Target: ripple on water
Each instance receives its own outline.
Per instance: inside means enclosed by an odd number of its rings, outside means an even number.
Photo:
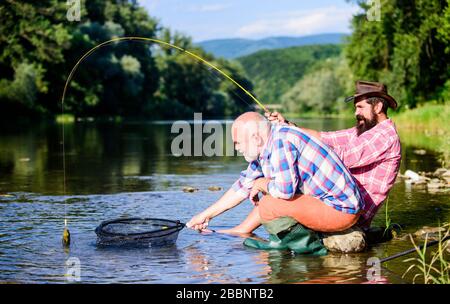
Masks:
[[[101,221],[126,216],[155,217],[188,221],[192,215],[202,210],[219,197],[222,193],[207,191],[209,185],[225,186],[231,182],[228,177],[222,180],[208,176],[197,175],[189,178],[179,177],[164,190],[141,192],[71,196],[43,196],[27,193],[15,193],[19,200],[9,199],[0,201],[0,246],[0,281],[65,283],[66,261],[70,256],[80,259],[82,282],[103,283],[121,282],[126,283],[237,283],[241,282],[266,283],[327,283],[366,283],[367,259],[373,256],[383,257],[411,247],[408,241],[397,241],[376,246],[366,253],[358,255],[333,255],[317,258],[294,255],[286,252],[260,251],[244,247],[242,238],[217,234],[200,234],[186,229],[180,232],[179,238],[175,246],[164,248],[130,249],[97,247],[94,229]],[[450,213],[448,205],[441,203],[449,199],[441,194],[432,194],[405,190],[402,183],[395,185],[389,200],[390,215],[393,221],[403,223],[407,233],[419,226],[428,225],[439,215],[445,218]],[[245,218],[252,207],[247,201],[232,211],[210,222],[211,227],[217,229],[234,226]],[[72,237],[71,250],[64,250],[61,245],[61,237],[66,215]],[[399,261],[387,265],[398,275],[405,271]],[[186,184],[201,189],[194,193],[185,193],[177,186]],[[380,212],[375,221],[376,225],[384,225],[384,212]],[[382,271],[389,281],[399,281],[392,272]],[[260,228],[256,233],[266,238],[266,233]],[[173,176],[161,177],[169,179]]]

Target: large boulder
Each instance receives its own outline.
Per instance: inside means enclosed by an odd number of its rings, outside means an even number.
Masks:
[[[367,247],[367,243],[365,238],[365,234],[361,228],[355,226],[346,230],[340,232],[326,233],[323,234],[323,243],[326,248],[332,252],[351,253],[355,253],[364,251]]]

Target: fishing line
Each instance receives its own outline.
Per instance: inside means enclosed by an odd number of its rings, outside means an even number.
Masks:
[[[223,79],[216,71],[204,66],[205,65],[200,64],[200,67],[204,70],[209,72],[205,74],[207,77],[215,81],[219,79],[221,82]],[[244,103],[250,108],[253,106],[247,101],[239,94],[233,90],[229,90],[231,91],[227,92],[232,94]]]
[[[252,94],[230,76],[226,73],[213,64],[192,52],[188,51],[188,50],[167,42],[160,40],[152,38],[140,37],[118,37],[106,41],[95,46],[88,51],[80,58],[72,69],[66,81],[63,92],[62,96],[61,103],[64,104],[65,97],[68,85],[73,77],[74,74],[80,64],[88,57],[94,52],[98,49],[108,45],[116,42],[131,41],[152,42],[178,50],[183,53],[185,53],[218,72],[232,82],[254,100],[263,111],[268,112],[267,108]]]
[[[251,93],[229,75],[210,62],[204,59],[198,55],[183,48],[165,41],[153,38],[140,37],[136,36],[129,37],[118,37],[103,42],[93,47],[85,53],[82,56],[73,67],[65,83],[61,99],[62,119],[64,119],[64,103],[68,87],[79,65],[93,53],[97,50],[114,43],[135,41],[155,43],[164,46],[177,50],[188,55],[222,75],[240,89],[247,95],[265,112],[269,112],[267,108]],[[66,195],[66,173],[65,150],[64,120],[62,123],[62,142],[63,164],[63,195]],[[64,235],[69,234],[69,244],[70,242],[70,235],[67,228],[67,200],[64,201]],[[63,244],[67,238],[63,236]],[[239,96],[242,101],[244,99]]]

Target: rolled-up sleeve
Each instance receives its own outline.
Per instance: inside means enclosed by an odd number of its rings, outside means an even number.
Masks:
[[[271,180],[268,184],[268,191],[271,196],[283,199],[290,199],[295,195],[299,182],[299,178],[297,162],[298,156],[298,151],[292,143],[279,139],[274,142],[274,147],[271,158],[271,167],[273,168]]]
[[[239,179],[233,184],[231,188],[240,196],[244,199],[248,197],[256,179],[264,176],[261,167],[260,163],[256,160],[249,164],[248,168],[240,173]]]

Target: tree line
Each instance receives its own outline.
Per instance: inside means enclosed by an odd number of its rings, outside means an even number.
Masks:
[[[96,0],[82,1],[81,22],[69,22],[66,17],[68,7],[64,1],[53,0],[31,1],[4,0],[0,5],[0,110],[4,117],[53,116],[61,112],[60,99],[65,80],[74,64],[86,51],[100,43],[114,37],[137,36],[160,39],[190,50],[218,66],[258,97],[264,103],[282,103],[285,111],[299,114],[311,112],[326,114],[342,111],[342,98],[353,93],[355,80],[362,79],[387,83],[390,94],[396,98],[403,110],[431,101],[444,102],[450,100],[450,0],[381,0],[380,21],[368,21],[367,14],[372,8],[367,1],[351,0],[362,8],[351,20],[352,32],[342,45],[318,45],[259,52],[233,61],[217,58],[194,46],[190,38],[162,26],[133,0]],[[232,83],[192,58],[176,50],[138,42],[128,42],[110,45],[97,51],[82,63],[70,85],[65,104],[65,112],[78,116],[114,116],[156,119],[190,117],[193,112],[203,112],[205,118],[229,116],[249,109],[254,102]]]
[[[138,36],[163,40],[189,50],[218,66],[247,89],[252,90],[252,84],[245,76],[239,64],[215,57],[194,46],[190,38],[162,26],[133,0],[97,0],[81,1],[81,22],[69,22],[66,17],[68,7],[65,1],[52,0],[32,1],[7,0],[0,3],[0,17],[2,21],[0,28],[0,111],[7,118],[22,116],[52,117],[61,112],[61,96],[65,81],[72,67],[85,52],[100,43],[115,37]],[[98,50],[82,63],[70,84],[64,106],[64,111],[77,117],[92,116],[105,116],[138,117],[150,119],[173,118],[191,116],[194,111],[203,113],[205,117],[229,116],[248,109],[253,102],[233,84],[194,59],[176,50],[138,42],[116,43]]]
[[[395,0],[393,1],[380,1],[380,21],[369,21],[367,15],[373,7],[366,1],[354,1],[361,7],[360,12],[353,16],[351,23],[352,33],[343,42],[342,47],[320,45],[259,52],[239,59],[254,82],[254,89],[263,100],[269,103],[281,103],[285,112],[296,114],[314,113],[321,114],[339,113],[347,110],[342,101],[345,96],[353,95],[355,89],[354,84],[357,79],[382,82],[387,84],[389,92],[398,102],[400,112],[429,102],[444,103],[450,100],[450,11],[449,0]]]

